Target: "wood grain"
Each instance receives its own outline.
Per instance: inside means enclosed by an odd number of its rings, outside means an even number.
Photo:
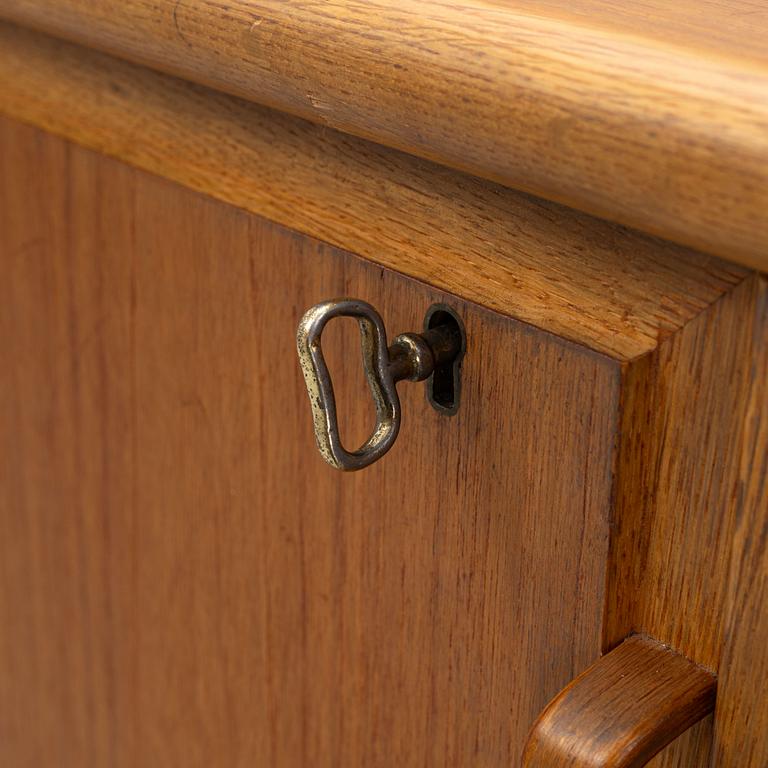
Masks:
[[[708,56],[747,59],[758,65],[768,64],[768,50],[765,45],[765,35],[768,30],[768,8],[759,0],[703,0],[694,6],[689,2],[670,3],[665,0],[643,0],[633,3],[626,3],[618,0],[514,0],[514,8],[529,15],[553,17],[608,31],[616,35],[628,35],[652,40],[656,44],[691,49]],[[499,4],[512,5],[511,0],[498,0]]]
[[[525,749],[523,764],[526,768],[639,768],[685,730],[714,709],[716,681],[714,675],[661,644],[643,636],[633,636],[595,663],[555,697],[535,723]]]
[[[630,364],[623,378],[616,500],[613,515],[603,647],[610,650],[631,631],[649,633],[714,671],[723,669],[724,658],[745,676],[764,668],[768,654],[756,628],[762,620],[760,597],[765,578],[764,541],[759,538],[746,545],[744,526],[756,531],[766,524],[766,507],[764,498],[765,468],[760,446],[761,415],[766,404],[760,372],[765,366],[764,278],[754,275],[671,337],[662,341],[656,351]],[[758,768],[763,764],[757,756],[764,747],[764,724],[754,689],[731,682],[726,694],[730,713],[756,708],[756,715],[725,726],[724,739],[730,740],[729,760],[735,765]],[[686,736],[690,743],[674,746],[651,764],[667,768],[709,764],[712,726],[708,721]],[[721,728],[719,717],[714,718],[715,733]],[[744,622],[734,617],[746,610]]]
[[[632,630],[643,631],[665,641],[703,665],[717,669],[723,628],[723,603],[728,587],[728,572],[736,508],[733,500],[740,466],[732,457],[740,456],[749,383],[755,278],[750,278],[646,357],[635,362],[626,380],[623,439],[618,472],[623,495],[617,499],[613,562],[616,570],[611,580],[621,591],[608,601],[607,644],[608,648]]]
[[[412,391],[417,446],[376,482],[393,486],[415,459],[427,474],[380,514],[390,522],[400,509],[420,510],[451,475],[458,490],[447,512],[437,503],[380,542],[351,511],[354,503],[373,508],[368,486],[339,486],[311,473],[321,495],[346,511],[317,528],[303,525],[315,486],[297,501],[276,479],[258,490],[258,460],[269,448],[249,426],[265,422],[282,440],[266,471],[280,474],[313,465],[312,436],[295,407],[305,395],[283,371],[274,414],[248,400],[249,380],[265,386],[268,361],[280,357],[268,307],[279,306],[294,319],[313,301],[356,290],[379,305],[384,284],[391,331],[418,326],[432,290],[39,133],[2,120],[2,259],[6,268],[0,322],[3,352],[0,484],[3,595],[0,599],[0,704],[0,738],[39,765],[51,743],[75,765],[127,762],[151,747],[169,764],[236,764],[259,755],[269,765],[315,762],[314,751],[351,763],[398,763],[514,764],[533,716],[576,674],[632,631],[647,631],[724,675],[712,754],[726,765],[763,768],[766,730],[757,687],[766,659],[761,639],[765,509],[763,453],[765,282],[736,267],[147,70],[6,26],[0,47],[1,109],[247,208],[353,248],[372,259],[611,355],[615,362],[449,297],[476,317],[481,342],[476,396],[486,401],[453,442]],[[650,763],[667,768],[708,764],[714,727],[708,717]],[[599,419],[565,444],[541,444],[542,434],[582,418]],[[250,251],[256,252],[252,323],[242,330]],[[564,479],[552,469],[573,446],[583,466]],[[551,580],[514,591],[541,557]],[[244,601],[278,618],[274,632],[240,607]],[[567,384],[563,360],[541,352],[560,344],[578,384]],[[232,540],[231,521],[248,521],[260,509],[244,538]],[[291,575],[284,587],[270,583],[270,562]],[[387,565],[407,562],[399,593]],[[355,365],[334,359],[354,393]],[[343,684],[312,676],[327,661]],[[350,409],[347,428],[364,432],[364,415]],[[285,712],[298,700],[307,702],[297,724]],[[604,486],[592,461],[616,470]],[[438,468],[428,461],[445,442],[448,454]],[[243,632],[254,653],[238,657]],[[580,445],[594,429],[604,436],[593,445]],[[540,366],[538,384],[519,378]],[[494,403],[497,392],[524,399]],[[405,660],[412,635],[420,651]],[[607,581],[593,560],[608,561]],[[391,645],[380,649],[367,627]],[[286,645],[279,632],[304,638]],[[165,524],[165,509],[183,511]],[[368,587],[381,598],[367,606]]]
[[[618,4],[585,0],[573,3],[458,3],[453,0],[364,1],[195,0],[0,0],[3,17],[96,47],[282,110],[679,242],[763,269],[768,267],[768,65],[764,42],[768,33],[766,14],[752,0],[700,3],[687,0],[675,11],[663,11],[658,1],[636,3],[634,12],[615,10]],[[696,18],[695,32],[679,32],[682,19]]]
[[[117,766],[492,766],[517,764],[530,724],[547,700],[598,657],[620,378],[619,362],[492,313],[253,216],[25,126],[0,121],[0,355],[0,735],[4,766]],[[418,385],[402,386],[404,429],[387,458],[354,477],[330,470],[317,453],[292,335],[303,309],[320,299],[341,294],[360,296],[379,307],[392,333],[417,328],[431,301],[447,301],[463,316],[469,340],[460,413],[451,419],[432,411]],[[325,347],[339,392],[343,430],[354,437],[368,426],[356,328],[330,326]]]
[[[673,334],[747,275],[742,268],[408,156],[13,26],[0,24],[0,112],[19,118],[360,255],[374,262],[614,357],[628,361],[654,350],[660,340]]]
[[[748,374],[745,427],[736,496],[736,526],[731,556],[728,597],[728,611],[723,643],[715,734],[715,764],[724,768],[755,768],[768,764],[768,698],[765,693],[768,676],[768,653],[765,646],[768,632],[768,464],[768,418],[765,413],[768,402],[768,284],[762,279],[756,284],[754,301],[755,313],[752,329],[751,363]]]
[[[624,537],[631,542],[629,552],[615,555],[620,567],[630,565],[636,574],[618,576],[624,595],[615,606],[614,619],[627,611],[634,614],[633,629],[645,631],[668,642],[701,663],[717,669],[722,641],[723,607],[728,589],[728,572],[737,510],[735,499],[740,467],[733,457],[741,455],[751,383],[755,284],[761,279],[754,276],[662,344],[642,365],[648,369],[637,377],[644,382],[639,411],[630,417],[639,425],[634,435],[626,434],[625,448],[638,447],[656,460],[641,462],[640,454],[626,458],[643,476],[627,485],[633,496],[616,507],[622,520],[633,523],[632,531],[617,531],[616,544]],[[625,631],[626,625],[615,628],[613,643]],[[629,508],[637,510],[634,519]]]

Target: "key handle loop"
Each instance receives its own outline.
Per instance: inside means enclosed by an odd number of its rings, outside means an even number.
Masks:
[[[297,331],[297,350],[310,401],[316,442],[322,456],[331,466],[344,471],[355,471],[368,466],[379,459],[391,448],[399,432],[401,417],[400,403],[393,374],[390,369],[390,359],[383,320],[377,311],[365,301],[345,298],[321,302],[307,311],[302,318]],[[375,405],[376,423],[373,432],[361,447],[353,451],[346,450],[341,442],[333,384],[322,350],[322,332],[329,321],[338,317],[351,317],[356,319],[359,327],[364,371]]]

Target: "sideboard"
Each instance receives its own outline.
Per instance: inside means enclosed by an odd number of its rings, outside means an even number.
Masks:
[[[0,0],[0,764],[9,768],[116,766],[367,766],[766,768],[768,764],[768,206],[768,9],[748,0],[692,3],[532,0],[505,2],[311,0]],[[409,344],[430,363],[417,375],[398,357]],[[443,322],[455,323],[450,355],[434,346]],[[387,443],[375,456],[366,454],[387,427]]]

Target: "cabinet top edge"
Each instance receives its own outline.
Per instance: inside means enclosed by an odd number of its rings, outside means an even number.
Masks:
[[[647,0],[629,5],[611,0],[528,0],[459,3],[442,0],[397,0],[393,2],[233,0],[225,4],[208,0],[0,0],[0,17],[84,44],[301,117],[759,269],[768,269],[768,47],[768,9],[750,0],[669,3]]]
[[[17,26],[0,22],[0,114],[32,125],[348,251],[374,263],[623,362],[645,355],[741,282],[748,273],[743,267],[436,164],[264,107]]]

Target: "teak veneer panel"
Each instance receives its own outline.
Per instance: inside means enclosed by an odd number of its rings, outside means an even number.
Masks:
[[[672,335],[746,276],[742,268],[408,156],[63,42],[0,23],[0,112],[16,117],[353,252],[372,261],[622,360],[631,360],[654,350],[660,340]]]
[[[2,16],[378,142],[759,268],[768,268],[768,60],[765,52],[768,22],[759,5],[747,0],[701,4],[688,0],[677,11],[665,12],[657,1],[634,3],[634,12],[617,11],[613,2],[458,3],[451,0],[333,0],[228,0],[0,0]],[[670,35],[682,15],[698,19],[693,32]]]
[[[634,628],[649,630],[722,673],[714,733],[717,758],[743,768],[759,768],[767,748],[759,682],[768,662],[760,639],[766,567],[764,445],[766,286],[762,277],[749,278],[629,366],[435,291],[286,230],[5,119],[0,122],[0,233],[3,258],[0,480],[0,626],[2,741],[12,762],[40,764],[55,750],[59,764],[225,763],[327,764],[515,764],[533,717],[571,679]],[[350,480],[325,468],[315,451],[291,334],[301,311],[315,301],[336,294],[357,294],[379,305],[392,332],[415,326],[429,302],[447,299],[463,313],[472,342],[465,369],[465,401],[455,421],[434,415],[417,387],[403,389],[405,424],[398,444],[385,461]],[[332,367],[338,376],[345,431],[364,433],[367,396],[359,377],[355,330],[330,330]],[[707,720],[666,749],[653,765],[686,768],[709,760],[712,724]],[[646,519],[631,515],[633,493]]]
[[[525,749],[523,764],[526,768],[640,768],[680,734],[714,709],[716,680],[713,674],[652,639],[637,635],[629,638],[586,670],[553,700],[535,723]]]
[[[631,367],[626,383],[619,471],[621,495],[617,498],[613,553],[606,626],[608,647],[622,639],[630,630],[641,631],[666,641],[702,665],[717,669],[719,661],[735,521],[741,457],[750,394],[755,339],[755,290],[761,278],[751,277],[676,334],[662,342],[657,350]]]
[[[4,765],[113,766],[333,766],[516,765],[532,720],[551,697],[599,655],[621,364],[522,323],[461,301],[271,223],[23,125],[4,120],[0,124],[0,352],[0,737]],[[293,336],[301,311],[322,298],[350,294],[375,302],[392,332],[417,328],[432,301],[448,301],[462,314],[470,341],[463,369],[462,407],[456,418],[441,417],[427,405],[421,386],[402,386],[404,425],[387,459],[352,476],[330,470],[316,452]],[[356,329],[334,327],[326,345],[340,392],[344,428],[359,432],[366,424]]]
[[[743,527],[747,519],[757,532],[766,526],[764,457],[758,447],[767,404],[760,374],[766,363],[765,280],[754,274],[674,335],[663,340],[655,351],[629,365],[623,382],[617,477],[606,595],[604,650],[611,649],[631,632],[644,632],[669,644],[694,661],[718,672],[729,665],[757,672],[768,664],[768,648],[754,628],[762,620],[757,602],[765,579],[764,540],[745,545]],[[757,756],[765,747],[766,732],[760,704],[749,687],[732,683],[725,690],[731,712],[748,710],[754,703],[756,714],[728,727],[726,736],[734,750],[728,757],[742,768],[762,768]],[[688,733],[651,764],[667,768],[709,764],[712,724],[708,719]],[[745,622],[735,619],[743,609],[747,612]],[[716,716],[715,732],[722,727]]]
[[[647,632],[721,675],[714,724],[709,718],[688,731],[650,764],[657,768],[688,768],[710,764],[762,768],[768,753],[768,725],[764,686],[768,669],[768,646],[764,640],[768,563],[766,545],[768,505],[766,497],[766,370],[768,366],[768,291],[764,277],[755,274],[675,334],[661,341],[655,351],[628,366],[623,379],[620,434],[605,609],[604,650],[610,650],[631,632]]]
[[[768,696],[765,691],[768,678],[768,653],[766,649],[768,634],[768,415],[768,282],[763,278],[755,283],[753,304],[755,312],[751,328],[751,363],[748,370],[744,396],[745,418],[736,499],[736,524],[729,577],[728,604],[729,609],[724,637],[724,651],[721,657],[715,732],[715,764],[721,768],[739,768],[768,765]]]

